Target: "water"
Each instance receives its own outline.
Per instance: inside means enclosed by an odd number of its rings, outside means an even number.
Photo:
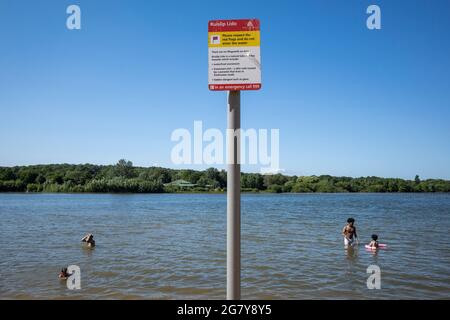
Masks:
[[[0,194],[0,299],[221,299],[225,297],[226,271],[226,195],[178,195]],[[249,299],[450,299],[450,194],[305,194],[259,195],[247,194],[242,196],[242,297]],[[389,244],[389,248],[372,255],[361,246],[345,251],[340,233],[348,216],[354,216],[361,240],[368,242],[372,233],[379,234],[380,242]],[[81,290],[73,291],[66,288],[65,283],[57,278],[59,270],[70,263],[81,267]],[[381,269],[381,290],[369,290],[366,285],[368,265],[377,264]],[[80,238],[89,231],[94,234],[98,246],[93,250],[82,248]]]

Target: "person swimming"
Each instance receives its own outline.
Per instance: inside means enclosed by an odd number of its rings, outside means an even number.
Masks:
[[[95,246],[95,239],[94,241],[93,236],[92,234],[88,234],[84,236],[81,240],[81,241],[86,243],[88,247],[92,247],[91,248]]]
[[[63,280],[65,280],[71,275],[68,272],[68,268],[62,268],[60,272],[58,277]]]
[[[356,231],[356,227],[354,226],[355,220],[354,218],[349,218],[347,219],[347,223],[344,227],[342,231],[342,233],[344,237],[344,242],[345,246],[352,246],[354,242],[354,240],[358,238]]]
[[[379,247],[378,239],[378,235],[374,234],[372,234],[371,239],[372,239],[370,243],[367,245],[371,248],[376,249]]]

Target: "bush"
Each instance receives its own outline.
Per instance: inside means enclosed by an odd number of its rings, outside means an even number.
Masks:
[[[32,184],[28,184],[26,188],[26,191],[29,192],[42,192],[43,188],[42,185],[37,184],[33,183]]]
[[[275,193],[281,193],[283,191],[283,187],[277,184],[273,184],[275,185],[270,185],[267,190],[268,192]]]

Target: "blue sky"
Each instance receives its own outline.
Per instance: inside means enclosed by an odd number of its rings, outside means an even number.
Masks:
[[[242,127],[247,128],[280,128],[280,165],[287,174],[308,175],[319,174],[413,178],[416,173],[423,178],[450,178],[450,1],[444,1],[359,1],[181,1],[28,1],[16,0],[0,0],[0,166],[52,163],[84,163],[111,164],[122,158],[132,160],[136,165],[174,167],[170,159],[170,152],[175,143],[169,140],[172,130],[179,128],[193,129],[194,120],[202,120],[205,128],[226,128],[226,92],[209,92],[207,85],[207,23],[209,19],[259,18],[261,22],[261,55],[263,87],[259,92],[242,92]],[[82,12],[82,30],[70,32],[66,27],[66,7],[71,4],[80,5]],[[366,8],[371,4],[380,5],[382,13],[382,30],[371,31],[366,28]],[[257,171],[250,167],[243,167],[244,171]],[[205,167],[192,165],[195,170]]]

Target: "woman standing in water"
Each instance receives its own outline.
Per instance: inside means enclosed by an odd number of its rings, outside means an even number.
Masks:
[[[354,244],[354,240],[358,238],[356,231],[356,227],[354,226],[355,220],[354,218],[348,218],[347,223],[344,227],[342,233],[344,237],[344,242],[345,246],[351,246]]]

